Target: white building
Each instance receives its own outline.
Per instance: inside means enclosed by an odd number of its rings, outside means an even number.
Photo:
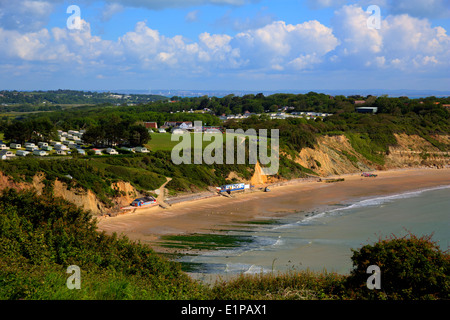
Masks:
[[[0,157],[3,159],[8,159],[16,156],[12,151],[6,150],[0,150]]]
[[[117,155],[118,153],[115,149],[111,148],[107,148],[105,152],[110,155]]]
[[[47,156],[48,154],[48,153],[42,150],[34,150],[33,153],[33,155],[40,156]]]
[[[135,150],[136,152],[141,153],[148,153],[149,151],[147,148],[143,147],[136,147]]]
[[[25,156],[31,153],[29,151],[21,150],[17,150],[16,155],[17,156]]]
[[[61,144],[60,144],[55,144],[54,149],[57,150],[61,150],[66,151],[70,149],[65,145]]]

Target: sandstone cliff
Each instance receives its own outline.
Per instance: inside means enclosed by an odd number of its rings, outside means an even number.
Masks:
[[[383,165],[370,162],[353,148],[346,136],[342,135],[334,136],[320,136],[314,149],[310,148],[303,149],[294,160],[303,166],[312,170],[321,176],[339,175],[343,174],[374,170],[383,170],[410,167],[442,167],[450,165],[450,153],[441,151],[426,140],[418,136],[409,136],[405,134],[399,134],[395,136],[398,143],[390,148]],[[111,187],[117,191],[117,196],[111,199],[112,206],[107,207],[91,190],[84,190],[80,188],[70,188],[63,182],[56,179],[53,183],[53,194],[69,201],[86,210],[90,210],[95,215],[118,212],[120,207],[129,205],[133,199],[142,195],[128,182],[122,181],[114,183]],[[0,171],[0,190],[7,188],[13,188],[19,190],[31,189],[40,194],[44,191],[45,186],[44,181],[45,177],[43,173],[36,173],[31,182],[16,182]],[[261,169],[258,164],[251,182],[255,184],[264,184],[268,182],[277,182],[271,177],[261,176]],[[433,136],[433,139],[450,146],[450,135]],[[240,179],[234,173],[228,178]]]

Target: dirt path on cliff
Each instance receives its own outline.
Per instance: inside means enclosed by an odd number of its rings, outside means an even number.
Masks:
[[[172,179],[173,178],[166,177],[166,181],[158,190],[158,195],[156,199],[157,202],[161,207],[166,208],[170,206],[170,205],[165,202],[166,194],[168,193],[168,189],[165,188],[165,187]]]

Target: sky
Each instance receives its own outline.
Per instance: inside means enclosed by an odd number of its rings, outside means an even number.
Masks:
[[[364,0],[356,1],[334,0],[135,0],[73,1],[55,0],[0,0],[0,90],[45,90],[62,89],[85,90],[139,90],[170,89],[197,90],[298,90],[302,91],[382,89],[437,90],[450,92],[450,0]],[[72,4],[79,10],[72,10]]]

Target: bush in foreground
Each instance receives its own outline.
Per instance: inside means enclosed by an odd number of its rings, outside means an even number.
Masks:
[[[97,232],[96,223],[91,218],[90,214],[61,199],[38,196],[31,192],[18,192],[11,189],[3,191],[0,197],[0,299],[187,299],[194,299],[202,296],[201,288],[185,274],[177,263],[169,261],[155,252],[148,246],[132,242],[125,237],[112,236]],[[69,290],[65,284],[70,275],[65,272],[70,265],[78,265],[81,270],[82,285],[80,290]]]
[[[402,237],[393,237],[386,239],[381,239],[373,245],[366,245],[358,250],[353,250],[352,260],[354,267],[347,281],[346,285],[354,298],[399,299],[450,299],[450,256],[448,252],[443,252],[437,244],[431,240],[431,236],[418,237],[412,234]],[[370,265],[379,266],[381,273],[380,281],[381,285],[381,290],[369,290],[366,285],[366,281],[369,276],[367,270]]]

